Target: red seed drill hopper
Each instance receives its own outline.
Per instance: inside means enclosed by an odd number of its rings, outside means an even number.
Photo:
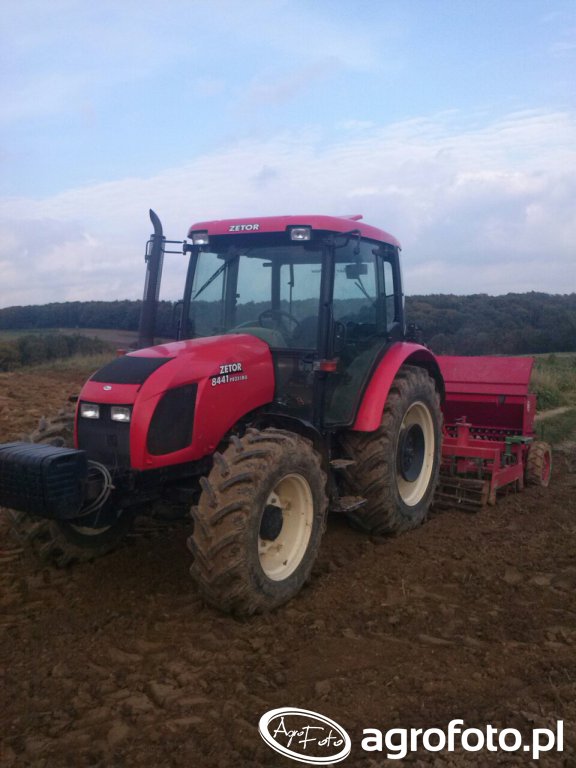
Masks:
[[[545,442],[535,440],[534,427],[536,395],[529,393],[529,383],[534,360],[527,357],[506,358],[492,356],[474,357],[438,356],[438,360],[445,383],[446,397],[443,408],[444,429],[440,483],[434,501],[439,507],[456,505],[460,508],[475,511],[484,505],[495,503],[498,490],[504,488],[520,490],[526,483],[547,486],[550,480],[551,464],[551,450]]]

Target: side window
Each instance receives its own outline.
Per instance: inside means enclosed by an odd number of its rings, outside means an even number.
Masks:
[[[320,258],[316,263],[306,263],[282,264],[280,271],[280,305],[282,310],[287,312],[298,320],[302,320],[310,316],[318,317],[318,303],[320,294],[321,272]]]
[[[271,263],[266,259],[241,257],[239,261],[235,297],[231,297],[235,306],[235,310],[230,320],[232,326],[259,326],[259,316],[264,312],[270,310],[272,267]]]
[[[386,319],[387,328],[390,328],[396,319],[395,314],[395,288],[394,275],[392,265],[389,261],[384,261],[384,293],[385,297]]]
[[[223,301],[225,262],[214,253],[202,252],[199,256],[195,275],[190,313],[191,328],[195,336],[209,336],[222,331],[223,321]]]
[[[320,253],[316,260],[305,263],[282,264],[280,271],[280,308],[285,313],[284,322],[288,324],[288,329],[291,335],[290,344],[293,348],[314,349],[317,345],[321,272]]]
[[[335,320],[347,324],[362,326],[368,333],[376,331],[378,294],[377,262],[373,252],[373,244],[361,241],[359,249],[351,245],[343,252],[337,253],[337,262],[335,266],[334,295],[333,311]]]

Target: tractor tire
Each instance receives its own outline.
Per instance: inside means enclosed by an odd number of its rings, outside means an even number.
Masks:
[[[26,546],[32,550],[41,563],[62,568],[77,562],[87,562],[100,557],[116,549],[129,530],[132,522],[131,516],[122,511],[116,522],[108,526],[97,528],[83,526],[81,517],[75,521],[60,521],[37,517],[24,513],[10,510],[13,533],[22,546]]]
[[[56,447],[73,447],[74,439],[74,409],[67,407],[60,410],[58,414],[50,419],[43,417],[40,420],[37,429],[25,438],[25,442],[50,444]]]
[[[86,520],[81,518],[68,521],[53,520],[34,516],[14,510],[6,510],[12,534],[19,544],[32,550],[41,563],[64,567],[75,562],[90,561],[115,549],[128,532],[132,521],[132,515],[121,511],[113,524],[99,528],[86,526]],[[49,444],[58,447],[73,447],[74,413],[69,409],[63,409],[55,418],[48,420],[42,418],[37,429],[28,438],[27,442]]]
[[[551,448],[548,443],[541,441],[534,441],[529,448],[526,461],[525,474],[525,481],[527,485],[544,487],[548,487],[550,482],[552,467],[552,459]]]
[[[241,438],[233,437],[228,448],[214,456],[214,465],[208,477],[201,480],[202,490],[198,506],[193,508],[194,532],[187,542],[194,557],[191,574],[206,601],[224,612],[236,615],[248,615],[269,611],[285,603],[298,593],[310,575],[326,524],[327,499],[326,492],[326,476],[321,467],[320,457],[307,440],[293,433],[276,429],[250,430]]]
[[[440,469],[442,417],[439,396],[434,381],[423,368],[407,365],[402,367],[393,381],[384,410],[381,427],[372,433],[348,432],[342,438],[344,450],[356,463],[347,470],[345,482],[350,492],[367,500],[364,506],[348,516],[353,527],[375,535],[395,535],[416,527],[424,522],[433,499]]]

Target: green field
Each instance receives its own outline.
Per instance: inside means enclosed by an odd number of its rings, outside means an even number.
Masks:
[[[537,394],[538,410],[540,414],[550,412],[550,418],[538,418],[536,425],[536,431],[539,438],[545,440],[553,445],[576,439],[576,357],[575,353],[557,354],[551,354],[536,356],[536,362],[533,371],[531,389]]]
[[[90,338],[98,338],[111,344],[120,345],[129,345],[136,342],[138,336],[137,332],[133,331],[92,328],[41,328],[37,329],[11,330],[0,330],[0,341],[15,340],[24,336],[48,336],[52,335],[73,336],[78,335]]]
[[[570,354],[552,354],[537,356],[532,376],[532,390],[537,394],[539,411],[566,406],[576,406],[576,354]]]

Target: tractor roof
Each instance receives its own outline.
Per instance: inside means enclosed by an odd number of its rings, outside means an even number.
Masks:
[[[339,217],[320,215],[304,215],[300,216],[287,216],[259,217],[219,220],[195,223],[191,226],[188,233],[189,238],[193,232],[207,231],[210,236],[260,232],[264,233],[285,232],[289,227],[302,226],[308,226],[313,229],[338,233],[346,233],[352,230],[358,230],[361,236],[400,247],[399,242],[391,234],[372,226],[362,223],[360,215]]]

